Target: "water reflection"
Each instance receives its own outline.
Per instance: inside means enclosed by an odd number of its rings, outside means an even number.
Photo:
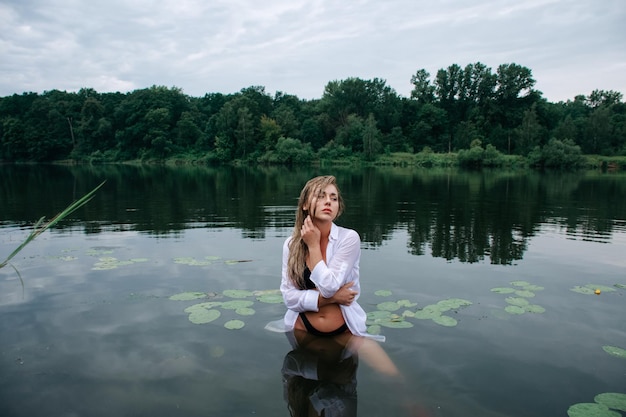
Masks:
[[[244,238],[264,239],[269,229],[290,228],[300,184],[315,175],[329,173],[336,176],[345,195],[350,197],[340,223],[360,232],[364,246],[377,247],[391,239],[396,230],[408,231],[407,251],[415,255],[424,255],[470,263],[488,260],[492,264],[507,265],[523,258],[532,237],[549,228],[574,239],[610,242],[614,234],[626,232],[626,175],[593,173],[480,172],[398,169],[311,168],[294,170],[278,167],[267,168],[132,166],[36,166],[0,165],[0,218],[3,224],[30,224],[43,215],[50,217],[63,209],[71,201],[85,194],[103,180],[107,182],[90,203],[57,229],[81,224],[84,233],[97,234],[106,231],[137,231],[161,237],[174,237],[189,228],[232,228],[240,230]]]

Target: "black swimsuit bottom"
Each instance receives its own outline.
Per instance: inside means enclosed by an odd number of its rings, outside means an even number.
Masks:
[[[320,331],[313,326],[308,319],[305,313],[301,312],[299,315],[308,333],[316,336],[323,337],[330,337],[338,335],[344,333],[348,328],[347,324],[343,323],[340,327],[332,331],[326,332]]]

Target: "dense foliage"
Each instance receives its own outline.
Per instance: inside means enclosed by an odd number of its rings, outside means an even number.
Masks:
[[[47,91],[42,94],[28,93],[0,98],[0,162],[67,160],[105,162],[178,158],[217,163],[236,161],[273,164],[301,164],[313,161],[352,158],[369,161],[380,160],[393,153],[414,156],[427,166],[433,155],[458,153],[458,163],[467,166],[501,166],[522,156],[534,166],[577,166],[583,154],[626,156],[626,105],[620,92],[596,90],[587,96],[580,95],[566,102],[550,103],[534,87],[531,69],[515,64],[502,64],[494,72],[480,62],[462,67],[455,64],[439,70],[433,79],[421,68],[411,79],[413,89],[409,98],[401,97],[381,79],[366,80],[355,78],[328,82],[320,99],[304,100],[278,91],[272,98],[261,86],[251,86],[233,94],[209,93],[201,97],[188,97],[180,89],[157,86],[125,93],[101,93],[85,88],[77,92]]]

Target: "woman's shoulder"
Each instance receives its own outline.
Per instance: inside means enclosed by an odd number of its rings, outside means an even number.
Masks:
[[[336,228],[337,238],[337,239],[342,240],[356,240],[360,241],[360,236],[356,230],[349,228],[337,225],[333,223]]]

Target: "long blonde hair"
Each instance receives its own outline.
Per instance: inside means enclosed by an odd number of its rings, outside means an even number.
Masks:
[[[310,179],[303,188],[299,197],[294,228],[289,246],[288,271],[288,275],[296,287],[303,289],[307,288],[303,277],[308,253],[308,248],[302,239],[301,234],[301,228],[309,212],[303,208],[308,202],[310,210],[310,205],[314,204],[321,191],[329,185],[333,185],[337,188],[338,200],[338,208],[337,217],[344,211],[344,202],[337,184],[335,176],[320,176]]]

